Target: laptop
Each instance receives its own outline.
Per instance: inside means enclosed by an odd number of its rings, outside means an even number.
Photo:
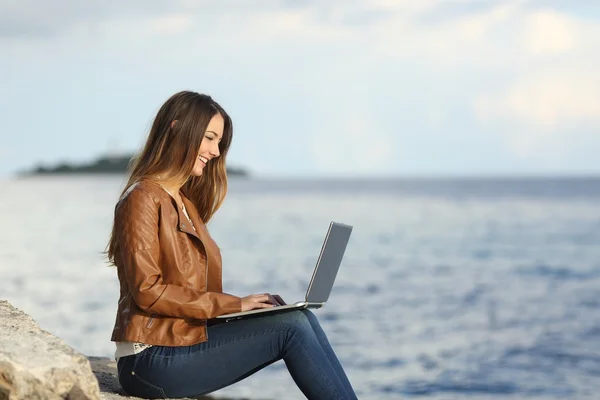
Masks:
[[[322,308],[329,297],[348,242],[353,226],[331,221],[326,235],[307,290],[304,301],[300,301],[292,304],[282,305],[272,307],[222,315],[216,318],[229,321],[252,316],[262,315],[266,313],[280,312],[308,308]]]

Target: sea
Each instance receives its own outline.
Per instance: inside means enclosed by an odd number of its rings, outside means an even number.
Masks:
[[[227,198],[208,228],[223,252],[225,291],[239,295],[267,292],[278,293],[289,302],[302,300],[330,220],[352,225],[354,229],[331,296],[325,307],[315,311],[360,399],[376,400],[396,399],[600,399],[600,178],[570,178],[356,179],[231,179]],[[125,182],[124,175],[5,178],[0,182],[0,296],[32,316],[42,327],[86,355],[113,357],[115,347],[110,341],[118,297],[116,270],[107,264],[103,254],[111,226],[114,205]],[[218,396],[254,399],[302,399],[282,360],[233,385],[214,393]]]

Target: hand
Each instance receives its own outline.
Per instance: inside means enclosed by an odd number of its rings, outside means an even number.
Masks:
[[[264,294],[253,294],[242,298],[242,312],[251,310],[256,309],[265,308],[269,308],[274,307],[273,298],[270,294],[266,293]]]
[[[280,305],[282,306],[287,304],[279,295],[275,294],[272,295],[272,296],[276,301],[278,304],[276,305]]]

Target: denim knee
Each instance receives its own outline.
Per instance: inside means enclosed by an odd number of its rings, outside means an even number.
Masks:
[[[293,331],[307,331],[312,330],[310,322],[304,312],[306,310],[296,310],[294,311],[286,312],[279,315],[279,323],[287,327]]]
[[[315,315],[310,309],[306,308],[301,310],[300,310],[305,316],[307,319],[311,320],[316,321],[317,319]]]

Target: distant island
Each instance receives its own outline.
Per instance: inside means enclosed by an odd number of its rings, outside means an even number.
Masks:
[[[128,170],[131,161],[134,155],[129,153],[128,155],[112,156],[102,156],[89,163],[83,164],[77,164],[61,163],[53,167],[38,166],[30,170],[20,173],[20,175],[53,175],[62,174],[66,175],[75,174],[125,174]],[[245,169],[228,167],[227,170],[228,176],[236,176],[245,177],[249,175]]]

